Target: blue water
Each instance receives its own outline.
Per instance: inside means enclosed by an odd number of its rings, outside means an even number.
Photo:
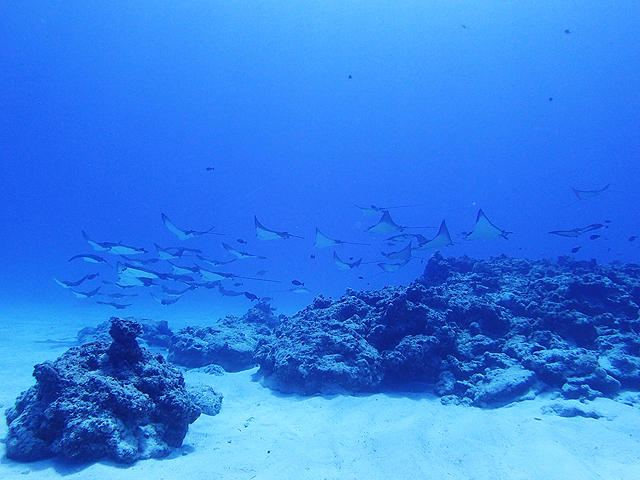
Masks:
[[[155,252],[153,245],[192,247],[221,260],[232,260],[220,241],[268,258],[239,260],[220,270],[254,278],[259,270],[278,284],[245,279],[237,289],[273,298],[280,312],[289,313],[308,304],[316,294],[337,297],[348,287],[361,289],[408,283],[421,274],[430,251],[393,273],[385,273],[374,263],[383,261],[380,251],[398,250],[385,245],[385,236],[364,233],[379,217],[365,217],[354,205],[386,207],[413,204],[422,206],[390,210],[399,225],[437,227],[445,218],[456,244],[442,249],[443,255],[483,257],[504,254],[535,259],[571,253],[584,260],[638,262],[640,242],[628,239],[640,233],[640,127],[638,83],[640,73],[639,3],[631,0],[621,2],[437,1],[214,2],[205,0],[140,2],[4,2],[0,8],[0,159],[0,299],[5,307],[13,305],[82,309],[107,316],[117,311],[71,294],[52,279],[75,280],[92,271],[101,273],[83,292],[117,277],[112,269],[67,259],[79,253],[95,253],[80,235],[83,229],[96,241],[122,242]],[[203,288],[188,293],[174,306],[159,306],[141,286],[127,314],[145,316],[179,315],[187,309],[241,314],[252,304],[245,296],[231,298]],[[373,245],[336,247],[339,257],[370,262],[350,271],[338,270],[332,259],[332,249],[313,249],[316,226],[329,237]],[[472,231],[479,207],[501,229],[514,232],[509,238],[466,242],[461,233]],[[224,233],[180,241],[162,225],[161,211],[183,228]],[[305,237],[265,242],[255,240],[254,214],[269,228]],[[574,239],[547,233],[606,222],[608,228]],[[578,201],[570,188],[593,190],[612,185],[594,198]],[[292,293],[291,279],[305,282],[310,294]],[[405,230],[431,237],[436,230]],[[103,284],[100,292],[117,291]]]

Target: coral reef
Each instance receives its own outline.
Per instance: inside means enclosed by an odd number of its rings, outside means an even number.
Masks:
[[[166,456],[171,447],[180,447],[188,428],[201,413],[187,392],[182,374],[164,361],[162,356],[152,354],[137,344],[136,337],[143,331],[139,323],[125,319],[112,318],[110,327],[111,343],[98,341],[71,348],[55,361],[36,365],[34,371],[36,384],[19,396],[14,407],[7,409],[6,417],[9,430],[6,442],[6,453],[8,458],[21,461],[33,461],[56,455],[79,461],[95,461],[106,457],[121,463],[131,463],[139,459]]]
[[[579,262],[563,256],[557,260],[532,261],[503,256],[484,261],[467,258],[444,258],[437,252],[429,261],[422,276],[407,287],[388,287],[378,291],[348,291],[340,299],[331,300],[318,296],[310,306],[282,322],[273,335],[260,340],[256,353],[266,384],[281,391],[301,394],[378,391],[412,382],[433,388],[443,401],[481,406],[497,406],[532,396],[543,389],[557,388],[565,398],[578,399],[612,396],[623,389],[640,389],[640,322],[637,317],[640,300],[640,265],[599,265],[595,262]]]

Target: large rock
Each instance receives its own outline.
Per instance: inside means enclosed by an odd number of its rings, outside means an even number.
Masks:
[[[253,368],[257,363],[254,357],[254,351],[259,342],[272,335],[272,328],[281,322],[273,313],[268,303],[260,302],[253,307],[244,315],[240,318],[229,316],[216,322],[215,326],[207,327],[188,327],[181,330],[172,337],[168,358],[170,362],[189,368],[196,368],[214,364],[219,365],[227,371],[232,372]]]
[[[467,258],[444,258],[437,252],[429,261],[422,276],[407,287],[388,287],[378,291],[362,292],[351,290],[335,301],[318,296],[311,305],[281,323],[271,336],[261,340],[255,354],[267,384],[281,391],[308,394],[342,391],[350,392],[377,391],[409,382],[431,384],[444,400],[481,406],[498,406],[533,395],[542,389],[555,388],[567,398],[593,398],[599,396],[615,396],[621,389],[640,388],[640,349],[638,307],[640,300],[640,265],[599,265],[595,262],[578,262],[566,257],[556,260],[530,261],[503,256],[484,261]]]
[[[141,326],[134,321],[112,318],[110,332],[113,342],[95,342],[72,348],[55,361],[36,365],[34,371],[36,385],[19,395],[14,407],[7,409],[6,416],[9,429],[6,445],[7,458],[22,461],[33,461],[56,455],[79,461],[95,461],[106,457],[121,463],[131,463],[139,459],[166,456],[171,448],[180,446],[190,424],[198,418],[200,411],[187,393],[182,375],[159,355],[155,356],[137,344],[136,337],[141,331]]]

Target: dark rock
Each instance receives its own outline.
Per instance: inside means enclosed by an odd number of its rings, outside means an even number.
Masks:
[[[96,342],[72,348],[55,361],[36,365],[34,369],[36,384],[19,396],[14,407],[7,409],[6,415],[9,431],[6,443],[7,458],[21,461],[32,461],[56,455],[79,461],[94,461],[107,457],[118,462],[131,463],[139,459],[166,456],[172,447],[180,446],[190,424],[200,415],[200,411],[187,394],[182,375],[163,359],[138,346],[135,338],[141,331],[140,325],[133,321],[113,318],[111,324],[112,343]]]
[[[173,336],[169,350],[168,361],[189,368],[196,368],[214,364],[219,365],[229,372],[236,372],[254,367],[257,363],[254,357],[254,351],[260,341],[264,340],[272,335],[272,327],[279,323],[280,319],[276,317],[267,303],[261,302],[252,307],[241,319],[230,315],[220,320],[212,327],[186,327]]]

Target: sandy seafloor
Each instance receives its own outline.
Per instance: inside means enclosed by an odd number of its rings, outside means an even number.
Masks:
[[[128,467],[108,461],[85,465],[75,465],[55,459],[26,464],[9,461],[4,455],[4,441],[8,428],[3,420],[0,432],[1,444],[0,479],[22,478],[37,479],[182,479],[385,479],[521,479],[526,480],[575,479],[640,480],[640,408],[606,399],[599,399],[581,407],[597,411],[605,417],[598,419],[580,417],[566,418],[542,413],[541,408],[558,400],[546,395],[495,410],[442,405],[438,397],[428,394],[402,393],[349,396],[307,397],[280,394],[263,387],[255,378],[256,369],[217,377],[192,371],[184,376],[187,382],[206,381],[225,396],[221,413],[213,417],[202,415],[190,428],[182,447],[165,459],[140,461]],[[61,311],[40,307],[36,309],[5,309],[0,320],[0,403],[3,410],[12,404],[19,393],[33,384],[33,365],[59,356],[68,348],[80,328],[95,325],[108,319],[108,315]],[[173,331],[187,325],[204,325],[197,318],[168,318]]]

